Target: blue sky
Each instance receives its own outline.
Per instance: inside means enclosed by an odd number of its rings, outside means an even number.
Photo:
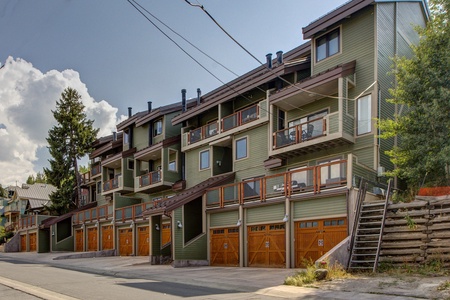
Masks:
[[[133,107],[133,113],[147,109],[147,100],[156,107],[181,100],[181,89],[185,88],[189,97],[195,97],[197,87],[206,93],[223,84],[198,65],[156,29],[125,0],[43,0],[37,1],[15,0],[2,0],[0,4],[0,64],[8,63],[0,72],[0,126],[0,136],[12,133],[14,113],[12,109],[18,103],[24,106],[37,104],[50,111],[58,97],[58,87],[71,82],[83,90],[83,95],[91,100],[88,104],[92,111],[89,115],[98,118],[98,126],[103,127],[106,134],[111,131],[111,119],[101,120],[100,113],[114,114],[116,122],[127,113],[127,107]],[[237,40],[261,61],[265,61],[265,55],[280,50],[286,52],[303,43],[301,28],[348,1],[342,0],[325,0],[321,1],[291,0],[268,1],[264,0],[191,1],[200,4]],[[240,76],[258,66],[257,62],[226,36],[200,8],[189,6],[184,0],[138,0],[140,4],[192,43]],[[47,135],[49,123],[35,127],[39,120],[34,120],[34,130],[42,130],[41,138],[35,149],[28,149],[37,156],[29,160],[27,168],[18,170],[6,179],[0,177],[0,183],[6,185],[27,177],[24,173],[41,171],[47,160],[45,142],[41,140]],[[190,54],[225,83],[236,77],[207,58],[156,21],[152,19]],[[10,169],[11,165],[1,163],[24,157],[11,150],[14,156],[0,155],[0,167]],[[24,90],[32,83],[35,89],[28,89],[29,93],[16,96],[18,81]],[[16,135],[27,130],[25,126],[14,131]],[[41,78],[38,83],[33,79],[37,77]],[[52,94],[46,91],[52,86]],[[10,141],[15,144],[21,141]]]

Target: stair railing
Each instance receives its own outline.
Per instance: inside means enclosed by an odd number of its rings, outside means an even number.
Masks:
[[[388,187],[386,192],[386,196],[382,221],[381,226],[379,238],[375,259],[373,270],[374,273],[378,267],[378,263],[381,246],[383,233],[384,228],[388,202],[390,198],[392,191],[392,178],[388,183]]]

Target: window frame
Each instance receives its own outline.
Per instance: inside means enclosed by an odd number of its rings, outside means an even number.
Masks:
[[[340,53],[341,53],[342,43],[342,38],[341,27],[339,26],[316,38],[315,38],[314,42],[314,46],[315,62],[318,63],[323,61]],[[332,54],[330,54],[330,42],[334,39],[331,39],[331,36],[336,33],[337,33],[337,51]],[[319,59],[318,52],[319,45],[319,41],[323,40],[324,38],[325,40],[325,55],[323,58]]]
[[[211,168],[211,156],[210,149],[206,149],[204,150],[199,152],[199,170],[202,171],[207,170]],[[208,153],[208,156],[206,161],[208,166],[202,167],[202,160],[203,162],[202,155],[204,153]]]
[[[173,172],[177,172],[178,170],[178,163],[177,165],[178,159],[178,151],[174,149],[169,148],[168,151],[168,163],[167,170]],[[174,152],[175,158],[174,160],[171,160],[171,151]],[[173,163],[174,167],[175,168],[171,169],[171,163]]]
[[[155,137],[161,135],[163,132],[163,120],[161,117],[153,122],[153,137]],[[157,125],[160,124],[160,126]]]
[[[356,124],[356,135],[359,136],[372,133],[372,94],[367,94],[357,99],[357,105],[356,111],[357,109]],[[359,109],[363,106],[362,100],[368,100],[366,101],[369,102],[364,105],[366,110],[364,112]],[[365,117],[368,117],[368,119],[362,119],[361,117],[362,113],[365,113]],[[364,128],[364,131],[360,131],[361,128]],[[364,126],[360,126],[363,125],[364,123]]]
[[[249,146],[249,140],[248,136],[244,136],[246,137],[243,137],[236,139],[234,145],[235,145],[234,154],[235,161],[239,161],[245,159],[249,157],[249,149],[248,144]],[[239,157],[238,156],[238,143],[245,140],[245,156]]]

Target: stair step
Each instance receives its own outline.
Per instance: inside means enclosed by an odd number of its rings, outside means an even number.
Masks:
[[[373,269],[373,267],[363,267],[351,266],[350,269]]]
[[[352,260],[351,263],[375,263],[375,260],[366,260],[368,261],[364,260]]]
[[[354,250],[373,250],[378,249],[378,247],[354,247]]]
[[[354,256],[376,256],[376,253],[369,253],[365,254],[355,253],[351,255]]]
[[[361,237],[378,237],[381,235],[379,234],[358,234],[355,236],[356,238]]]
[[[360,219],[382,219],[383,217],[383,215],[374,215],[370,216],[360,216]]]
[[[385,205],[385,201],[381,201],[383,202],[376,202],[364,203],[362,204],[362,208],[369,207],[383,206]]]
[[[367,213],[380,212],[384,212],[384,208],[382,209],[366,210],[361,211],[362,214]]]
[[[359,225],[380,225],[383,223],[380,221],[373,221],[369,222],[365,222],[361,223],[360,221]]]

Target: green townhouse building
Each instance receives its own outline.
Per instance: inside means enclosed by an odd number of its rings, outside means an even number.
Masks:
[[[99,139],[91,156],[91,171],[83,178],[87,206],[71,213],[71,238],[73,251],[114,250],[116,255],[148,255],[151,262],[156,264],[172,260],[174,266],[200,265],[291,268],[303,266],[305,260],[316,260],[334,248],[345,245],[353,225],[357,186],[360,178],[382,183],[386,181],[383,172],[394,167],[384,153],[394,145],[395,140],[381,142],[377,136],[376,118],[391,118],[402,109],[387,102],[395,78],[389,74],[393,56],[412,55],[410,45],[418,43],[419,37],[413,26],[424,26],[428,18],[428,7],[426,1],[352,0],[303,28],[303,37],[307,42],[285,53],[278,51],[274,57],[269,53],[265,64],[202,96],[197,89],[197,99],[186,100],[186,91],[182,90],[182,102],[152,109],[132,115],[117,126],[118,133],[110,137]],[[58,224],[55,219],[46,225],[53,232]],[[383,192],[375,189],[368,194],[375,199]]]
[[[425,1],[380,1],[356,0],[348,2],[303,28],[303,36],[308,42],[286,53],[278,51],[275,58],[267,54],[267,63],[199,98],[196,106],[186,107],[183,90],[182,113],[172,119],[172,126],[181,126],[181,149],[185,170],[185,188],[172,198],[143,212],[151,218],[168,216],[171,222],[172,238],[172,257],[175,266],[198,264],[250,267],[301,267],[306,260],[315,260],[346,240],[352,227],[357,185],[360,177],[376,182],[385,182],[384,172],[394,167],[384,152],[392,147],[395,141],[380,141],[377,136],[376,118],[388,118],[399,112],[399,108],[386,101],[394,79],[389,73],[394,55],[411,55],[410,46],[420,40],[413,26],[424,26],[428,18],[428,9]],[[375,189],[369,193],[375,199],[382,190]]]

